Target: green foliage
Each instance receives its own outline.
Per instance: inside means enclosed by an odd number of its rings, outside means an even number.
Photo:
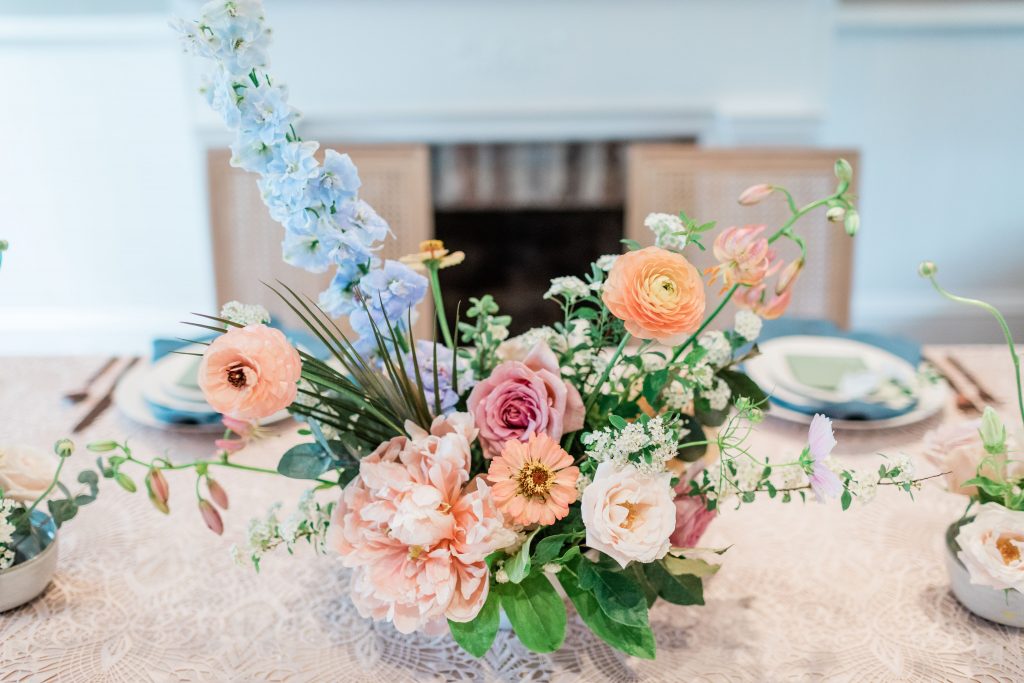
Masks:
[[[320,444],[313,442],[296,445],[283,454],[277,466],[277,471],[284,476],[297,479],[316,479],[331,468],[334,459],[326,452]]]
[[[657,589],[659,597],[671,603],[679,605],[704,605],[702,581],[700,577],[688,573],[674,574],[667,567],[663,559],[644,565],[644,571],[652,586]]]
[[[476,658],[482,657],[491,647],[498,631],[500,618],[500,599],[498,594],[495,590],[491,590],[484,605],[481,610],[471,622],[457,622],[450,620],[448,622],[453,639],[464,649]]]
[[[530,546],[533,539],[541,529],[540,526],[528,535],[516,553],[504,563],[504,567],[510,582],[518,584],[529,575],[531,568]]]
[[[700,422],[695,417],[683,414],[679,415],[680,426],[689,431],[680,440],[680,446],[677,457],[687,462],[694,462],[700,459],[707,451],[707,444],[701,444],[693,446],[687,445],[692,443],[706,441],[707,437]]]
[[[739,397],[746,397],[756,404],[760,404],[768,399],[767,394],[751,379],[746,374],[733,370],[722,370],[718,372],[718,376],[726,382],[732,393],[733,401]]]
[[[511,322],[511,317],[506,315],[498,315],[499,307],[491,295],[486,295],[480,298],[470,297],[470,306],[466,311],[466,316],[472,322],[459,322],[457,326],[462,342],[473,348],[461,348],[458,353],[468,360],[475,377],[486,377],[498,362],[496,350],[507,333],[508,326]]]
[[[605,569],[583,558],[577,564],[577,575],[580,588],[593,594],[600,608],[611,620],[627,626],[636,627],[646,626],[648,622],[648,606],[646,597],[640,586],[631,578],[620,570]]]
[[[552,652],[558,649],[564,641],[567,621],[565,606],[544,573],[527,576],[521,583],[494,584],[494,588],[500,597],[501,604],[517,636],[524,646],[535,652],[543,653]]]

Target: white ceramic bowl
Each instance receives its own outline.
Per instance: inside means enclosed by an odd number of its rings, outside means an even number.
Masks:
[[[0,572],[0,613],[20,606],[30,601],[42,593],[50,583],[56,570],[58,558],[58,539],[56,538],[39,554],[27,561],[13,566]]]
[[[953,594],[962,605],[977,616],[1001,624],[1017,627],[1024,627],[1024,594],[1014,590],[1004,591],[971,583],[968,571],[956,555],[955,537],[957,524],[953,524],[947,533],[946,554],[946,562]]]

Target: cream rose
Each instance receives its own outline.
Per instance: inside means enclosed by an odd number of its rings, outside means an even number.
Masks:
[[[0,489],[5,497],[24,502],[31,502],[38,498],[52,482],[57,465],[56,458],[45,451],[28,446],[0,446]]]
[[[956,539],[961,549],[957,555],[968,570],[972,583],[991,587],[998,590],[1011,589],[1024,593],[1024,512],[1012,511],[997,504],[990,503],[982,506],[973,521],[961,527]]]
[[[945,479],[947,491],[970,496],[977,495],[977,488],[973,486],[963,486],[964,482],[976,476],[979,466],[986,460],[986,464],[981,473],[991,478],[999,480],[1004,477],[1013,478],[1024,476],[1024,470],[1019,462],[1006,462],[1006,456],[991,456],[986,452],[979,433],[981,420],[971,420],[942,426],[927,433],[922,440],[922,454],[935,466],[947,471]],[[1016,447],[1013,438],[1007,443],[1011,453]]]
[[[620,468],[610,461],[599,464],[593,480],[583,492],[581,507],[582,518],[587,532],[586,545],[613,557],[623,568],[631,561],[648,563],[666,556],[670,546],[670,537],[675,529],[676,511],[670,473],[665,472],[653,476],[642,474],[632,463]]]

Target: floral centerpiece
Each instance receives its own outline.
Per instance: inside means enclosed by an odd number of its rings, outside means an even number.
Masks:
[[[1019,457],[1024,431],[1016,435],[1009,433],[1002,419],[991,406],[986,406],[980,419],[944,426],[926,435],[923,445],[925,456],[946,471],[947,490],[969,497],[962,517],[949,528],[948,537],[950,548],[960,566],[966,569],[971,584],[1003,593],[995,600],[986,600],[984,591],[973,591],[956,584],[957,568],[954,563],[950,568],[954,581],[954,591],[969,608],[987,618],[1024,627],[1024,476],[1024,462]],[[1024,389],[1021,384],[1020,361],[1009,326],[1001,313],[988,303],[955,295],[943,288],[937,281],[937,267],[931,261],[920,265],[919,273],[929,280],[940,294],[953,301],[981,308],[995,317],[1003,333],[1013,365],[1019,415],[1024,426]]]
[[[565,640],[568,600],[593,633],[628,654],[653,658],[656,649],[647,611],[658,599],[681,605],[703,604],[703,580],[715,572],[721,551],[699,547],[703,533],[723,504],[743,505],[762,495],[785,502],[811,494],[820,502],[868,500],[879,484],[910,490],[916,483],[906,459],[867,473],[841,469],[829,456],[836,443],[828,419],[816,415],[805,447],[779,463],[750,452],[746,438],[761,417],[766,396],[739,368],[755,350],[762,319],[782,315],[806,260],[805,240],[794,229],[800,219],[821,206],[852,235],[860,222],[849,194],[852,171],[845,161],[836,162],[836,191],[801,207],[785,188],[761,184],[744,192],[739,203],[750,206],[777,195],[789,205],[791,217],[774,231],[762,225],[726,228],[711,241],[718,264],[702,275],[685,255],[703,247],[716,225],[679,214],[655,214],[646,219],[656,246],[627,245],[626,253],[601,257],[586,273],[555,278],[545,298],[562,308],[562,322],[509,339],[509,319],[490,295],[470,300],[464,311],[446,311],[441,293],[443,271],[466,258],[432,239],[402,260],[381,260],[377,249],[390,232],[385,220],[356,195],[361,183],[350,157],[300,139],[284,87],[267,72],[268,31],[258,1],[207,3],[198,21],[178,23],[188,48],[212,65],[204,94],[235,134],[231,164],[255,172],[270,214],[284,226],[284,260],[312,271],[335,270],[330,286],[315,303],[280,284],[271,288],[331,353],[327,361],[292,346],[282,333],[265,325],[263,311],[235,305],[197,325],[216,334],[202,355],[199,383],[209,403],[227,416],[217,458],[179,464],[137,456],[124,442],[95,443],[105,477],[123,480],[131,466],[145,467],[148,496],[161,511],[168,511],[168,470],[194,469],[199,510],[209,527],[220,534],[227,495],[212,476],[221,467],[266,471],[239,462],[238,454],[254,435],[251,422],[286,407],[301,420],[309,440],[283,453],[275,473],[313,482],[296,514],[280,521],[277,508],[253,524],[238,557],[257,564],[270,549],[306,541],[338,555],[352,573],[352,601],[363,616],[392,622],[401,632],[447,633],[477,657],[490,649],[503,611],[524,646],[539,652],[555,651]],[[436,314],[435,339],[414,338],[417,305],[430,296]],[[730,329],[711,330],[729,299],[742,306]],[[772,246],[781,239],[795,243],[801,256],[785,264]],[[708,314],[705,277],[721,282],[722,299]],[[346,318],[350,334],[334,322]]]

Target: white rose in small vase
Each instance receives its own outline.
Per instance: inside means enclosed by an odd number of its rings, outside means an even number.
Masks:
[[[675,528],[676,511],[671,483],[672,474],[667,472],[653,475],[642,474],[632,462],[620,467],[610,461],[605,461],[598,466],[593,480],[583,492],[581,507],[582,518],[587,531],[586,545],[610,556],[624,568],[630,561],[648,563],[666,556],[670,546],[670,537]]]
[[[1024,593],[1024,512],[1013,511],[994,503],[982,505],[973,521],[962,526],[956,539],[960,549],[958,556],[970,573],[971,583],[986,586],[1000,590],[1011,589]]]
[[[0,489],[5,497],[27,503],[31,503],[44,493],[53,480],[57,465],[57,459],[45,451],[28,446],[0,446]]]

